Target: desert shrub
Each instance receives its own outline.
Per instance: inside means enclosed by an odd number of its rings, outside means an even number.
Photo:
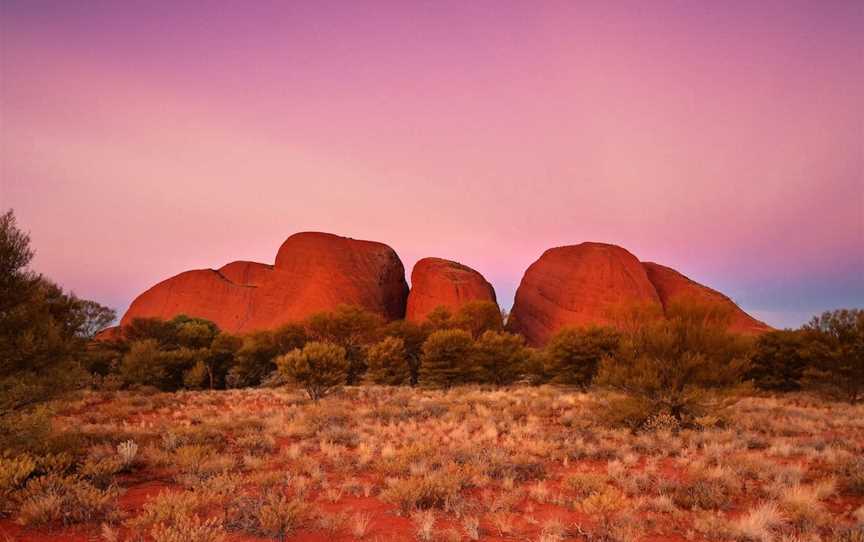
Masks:
[[[12,457],[0,457],[0,517],[7,515],[14,511],[15,507],[14,495],[22,488],[27,480],[36,469],[36,463],[34,459],[26,455],[19,455]]]
[[[304,499],[297,497],[291,497],[278,493],[270,493],[266,495],[244,496],[236,499],[232,505],[229,524],[238,529],[251,533],[283,540],[292,533],[310,522],[314,515],[310,506]]]
[[[34,254],[27,234],[18,228],[14,215],[11,210],[0,216],[0,416],[52,398],[80,386],[86,381],[80,360],[85,356],[87,343],[97,330],[115,318],[114,312],[94,302],[77,298],[74,294],[67,294],[57,285],[27,268]]]
[[[306,345],[307,336],[303,327],[295,324],[288,324],[274,331],[261,331],[250,334],[243,337],[241,347],[237,349],[230,369],[226,377],[226,386],[235,388],[242,387],[257,386],[276,369],[276,358]]]
[[[419,383],[426,386],[449,388],[454,385],[467,382],[471,379],[475,372],[471,359],[473,341],[469,333],[461,329],[440,330],[431,334],[424,343],[421,362]]]
[[[99,458],[88,458],[79,466],[78,473],[90,483],[96,487],[103,489],[110,487],[114,480],[115,475],[121,471],[124,467],[123,463],[119,457],[103,457]]]
[[[207,365],[203,360],[198,360],[194,365],[183,373],[183,383],[185,388],[190,389],[202,389],[212,382],[212,374]]]
[[[204,514],[208,508],[219,500],[213,492],[202,493],[187,491],[163,491],[143,505],[141,513],[126,522],[127,526],[135,532],[147,532],[155,542],[216,542],[224,540],[223,518],[205,518]]]
[[[49,405],[39,405],[35,407],[6,413],[0,416],[0,452],[17,453],[29,453],[37,456],[51,453],[66,452],[74,455],[79,453],[86,444],[84,436],[80,432],[77,427],[70,427],[62,431],[55,431],[52,424],[53,410]]]
[[[689,421],[719,407],[738,390],[747,366],[747,344],[726,331],[725,319],[711,308],[690,305],[670,307],[668,319],[649,323],[623,337],[614,354],[605,358],[601,363],[596,380],[598,384],[624,393],[625,399],[612,401],[610,411],[612,417],[632,427],[639,427],[648,419],[660,413],[667,413],[679,421]]]
[[[516,381],[523,373],[529,353],[525,346],[524,337],[514,334],[490,330],[483,333],[474,345],[474,359],[479,373],[478,378],[481,382],[494,384],[498,386],[510,384]]]
[[[809,362],[814,334],[803,330],[777,330],[762,335],[757,339],[752,353],[750,366],[744,378],[752,380],[757,388],[768,390],[789,391],[800,389],[803,375]]]
[[[354,385],[360,380],[366,370],[365,347],[375,342],[379,335],[384,322],[381,316],[356,306],[341,305],[333,311],[319,313],[310,317],[307,325],[310,337],[315,341],[331,343],[342,347],[345,351],[346,359],[348,363],[345,384]]]
[[[129,352],[124,356],[119,369],[120,377],[128,384],[152,385],[156,383],[162,384],[167,379],[167,372],[164,366],[162,357],[163,353],[157,340],[153,339],[145,339],[131,343]]]
[[[443,509],[452,504],[459,496],[462,486],[462,477],[453,472],[445,471],[436,471],[423,476],[388,480],[388,486],[380,493],[380,499],[398,506],[400,513],[406,515],[416,509],[428,509],[432,508]]]
[[[803,329],[816,335],[811,353],[811,362],[805,374],[807,383],[834,396],[853,403],[860,401],[864,396],[864,309],[844,309],[824,313],[814,319]]]
[[[724,480],[716,478],[698,477],[675,486],[672,495],[672,499],[675,505],[681,508],[689,510],[694,509],[718,509],[728,504],[733,495],[732,489]]]
[[[382,334],[386,337],[392,337],[402,340],[410,370],[410,383],[412,386],[418,384],[420,361],[422,354],[422,346],[428,336],[428,331],[426,327],[407,320],[396,320],[387,324],[382,330]]]
[[[503,330],[503,326],[502,315],[496,302],[475,300],[470,301],[459,308],[455,317],[455,326],[468,331],[471,335],[475,340],[487,331],[499,332]]]
[[[279,357],[276,361],[280,373],[293,382],[304,389],[312,400],[316,401],[333,391],[345,383],[349,366],[345,349],[335,344],[314,342],[309,342],[302,349],[296,349],[289,353]]]
[[[16,521],[23,525],[39,525],[60,522],[66,525],[101,520],[113,520],[116,516],[116,501],[120,493],[117,488],[99,489],[77,476],[64,476],[52,474],[31,479],[21,491],[18,497],[20,504]]]
[[[206,359],[209,354],[208,349],[204,348],[193,349],[182,347],[168,351],[154,339],[145,339],[131,343],[129,351],[123,356],[119,370],[119,376],[129,386],[153,386],[164,391],[172,391],[182,388],[187,374],[200,360]]]
[[[591,473],[576,473],[566,477],[563,481],[565,486],[576,494],[577,498],[581,499],[600,492],[604,490],[607,486],[607,480],[604,475]]]
[[[425,321],[422,323],[427,336],[434,332],[439,331],[456,328],[459,323],[453,314],[451,310],[444,306],[436,306],[431,312],[427,314]]]
[[[198,516],[184,517],[178,518],[173,524],[166,524],[160,523],[153,526],[149,533],[154,542],[221,542],[227,537],[220,518],[214,518],[202,519]]]
[[[410,383],[411,379],[411,368],[403,340],[395,337],[387,337],[370,347],[366,352],[368,367],[367,377],[373,383],[386,385],[400,385]]]
[[[552,382],[583,387],[587,387],[595,376],[598,366],[603,358],[612,354],[618,346],[619,340],[619,335],[611,329],[596,327],[590,327],[585,329],[571,328],[566,328],[560,331],[549,341],[543,352],[543,374],[548,375]]]

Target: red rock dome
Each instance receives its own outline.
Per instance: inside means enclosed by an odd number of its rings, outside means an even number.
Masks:
[[[489,301],[497,304],[494,288],[480,273],[469,267],[453,261],[437,258],[423,258],[416,263],[411,274],[411,290],[408,297],[406,313],[406,320],[421,322],[437,307],[443,306],[455,313],[464,305],[472,300]]]
[[[723,294],[696,282],[671,268],[650,262],[642,262],[650,280],[656,289],[665,309],[679,302],[713,306],[724,312],[728,312],[729,320],[729,330],[738,333],[752,335],[770,331],[772,328],[766,324],[753,318],[737,306],[733,301]]]
[[[542,345],[561,328],[571,326],[605,325],[620,327],[632,324],[633,315],[640,319],[664,318],[667,310],[678,302],[715,306],[730,317],[729,330],[736,333],[755,334],[770,331],[770,327],[748,315],[723,294],[693,281],[673,269],[654,263],[641,263],[628,251],[618,246],[599,243],[583,243],[578,245],[549,249],[528,268],[518,288],[508,324],[509,329],[523,334],[530,344]]]
[[[644,268],[635,256],[623,248],[608,244],[588,242],[577,245],[553,248],[548,250],[528,268],[517,290],[508,325],[512,330],[523,334],[530,344],[542,345],[563,326],[615,325],[622,313],[632,307],[639,307],[662,316],[662,303]]]
[[[403,318],[408,289],[401,261],[391,248],[381,243],[357,240],[324,233],[308,232],[293,235],[284,242],[278,252],[274,266],[251,262],[232,262],[219,269],[187,271],[159,283],[137,297],[121,320],[121,326],[129,324],[133,318],[150,317],[169,319],[180,314],[209,319],[225,331],[236,333],[275,328],[284,323],[302,320],[317,312],[331,310],[341,304],[356,305],[377,313],[387,319]]]

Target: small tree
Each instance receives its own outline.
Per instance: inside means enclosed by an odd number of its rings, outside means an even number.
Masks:
[[[668,414],[680,422],[705,414],[713,407],[718,407],[739,387],[747,367],[747,342],[727,332],[725,323],[711,307],[681,305],[670,309],[668,319],[647,324],[622,339],[615,353],[602,361],[595,381],[599,385],[623,392],[628,398],[611,406],[610,414],[633,427],[640,426],[651,417],[660,414]]]
[[[312,400],[316,402],[345,383],[349,365],[344,348],[335,344],[315,342],[309,342],[301,349],[296,349],[275,359],[280,374],[304,389]]]
[[[460,329],[435,331],[428,337],[423,346],[423,355],[421,361],[419,383],[427,386],[448,388],[454,385],[469,381],[474,371],[471,362],[473,341],[469,333]]]
[[[143,339],[131,343],[129,351],[123,357],[119,369],[119,375],[126,385],[145,385],[162,387],[167,379],[167,370],[165,364],[164,353],[161,349],[158,341],[154,339]]]
[[[419,370],[423,344],[428,336],[428,331],[425,326],[422,326],[410,321],[402,320],[398,320],[388,323],[383,330],[383,335],[397,338],[402,340],[410,370],[410,384],[413,386],[417,384],[419,376]]]
[[[522,336],[505,332],[485,331],[475,343],[474,352],[474,358],[480,374],[479,380],[501,386],[511,384],[516,381],[525,370],[525,366],[530,354],[525,345],[525,340]]]
[[[453,328],[457,326],[457,322],[452,312],[446,307],[444,305],[435,307],[432,311],[428,313],[424,322],[423,323],[427,336],[434,332]]]
[[[816,335],[810,351],[811,363],[805,374],[807,382],[853,404],[864,398],[864,309],[844,309],[824,313],[812,320],[803,329]]]
[[[411,367],[407,355],[403,339],[394,337],[387,337],[372,346],[367,350],[367,360],[368,366],[367,377],[371,382],[384,385],[403,385],[411,382]]]
[[[745,377],[753,381],[754,385],[760,389],[780,391],[790,391],[800,389],[804,373],[809,363],[816,334],[805,330],[779,330],[763,334],[756,340],[751,358],[750,366]]]
[[[597,327],[583,328],[564,328],[553,337],[546,346],[543,353],[543,374],[556,383],[579,386],[585,388],[591,383],[603,358],[613,353],[617,347],[620,339],[619,334],[612,329]]]
[[[344,305],[340,305],[334,311],[318,313],[310,317],[308,321],[309,336],[316,341],[327,342],[339,345],[345,349],[349,365],[346,381],[348,385],[356,384],[362,376],[366,369],[365,354],[365,347],[375,341],[383,324],[383,319],[378,315],[360,307]]]
[[[495,302],[475,300],[467,303],[460,308],[455,318],[456,325],[470,333],[472,337],[476,339],[486,331],[499,331],[503,330],[503,324],[501,311]]]
[[[284,345],[279,342],[273,331],[257,331],[243,337],[243,344],[234,356],[233,362],[226,378],[226,384],[233,388],[242,388],[258,385],[277,368],[275,359],[279,356],[302,346],[302,344],[292,344]]]

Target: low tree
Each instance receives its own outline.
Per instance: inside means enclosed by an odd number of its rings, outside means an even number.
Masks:
[[[747,366],[748,343],[727,332],[726,321],[713,308],[696,305],[670,307],[668,319],[644,324],[641,328],[624,336],[614,354],[603,358],[595,381],[598,385],[622,392],[626,395],[626,400],[613,402],[609,415],[636,428],[652,417],[661,414],[672,416],[680,422],[686,422],[721,406],[740,389]]]
[[[760,389],[776,391],[791,391],[801,389],[802,379],[813,352],[813,344],[817,334],[804,330],[777,330],[762,335],[756,340],[752,354],[750,366],[745,377],[753,381],[754,385]]]
[[[864,398],[864,309],[843,309],[826,312],[814,318],[804,327],[805,331],[815,335],[810,352],[810,365],[806,371],[806,382],[834,396],[855,404]]]
[[[473,340],[467,331],[459,329],[451,329],[433,332],[424,343],[421,361],[419,383],[425,386],[448,388],[471,380],[475,372],[472,362],[472,356]]]
[[[381,316],[356,306],[341,305],[333,311],[318,313],[309,318],[307,327],[310,337],[316,341],[336,344],[344,348],[349,362],[349,369],[346,376],[346,384],[351,385],[355,384],[359,381],[366,369],[365,348],[377,340],[384,321]]]
[[[505,332],[489,330],[483,333],[476,342],[474,346],[474,360],[480,375],[479,380],[486,383],[491,383],[500,386],[511,384],[522,375],[526,368],[526,364],[530,354],[525,345],[525,340],[522,336]]]
[[[548,378],[554,383],[579,386],[585,389],[590,385],[596,373],[601,360],[615,352],[620,340],[619,334],[610,328],[594,327],[586,328],[565,328],[558,332],[548,343],[542,353],[543,371],[542,376]]]
[[[501,311],[496,303],[488,301],[474,300],[463,305],[458,311],[455,318],[456,327],[464,329],[470,333],[472,338],[476,339],[486,331],[493,331],[497,332],[503,330],[503,324]]]
[[[0,216],[0,415],[28,407],[86,383],[84,364],[87,344],[95,329],[114,319],[113,311],[93,302],[65,293],[62,288],[27,268],[33,256],[29,236],[18,228],[14,214],[10,211]]]
[[[276,363],[280,374],[304,389],[313,401],[317,401],[345,383],[349,367],[345,349],[341,346],[330,343],[309,342],[301,349],[296,349],[277,358]]]
[[[434,332],[444,330],[456,328],[458,323],[451,310],[442,305],[435,308],[427,314],[423,324],[424,329],[427,336]]]
[[[423,344],[428,336],[428,331],[426,327],[407,320],[396,320],[389,323],[383,328],[382,333],[385,337],[387,336],[397,338],[402,340],[406,356],[410,371],[410,378],[409,383],[413,386],[417,384],[419,376],[419,370]]]
[[[167,370],[163,351],[157,339],[144,339],[131,342],[129,351],[123,357],[119,369],[119,375],[125,384],[133,386],[147,385],[151,386],[162,387],[168,379]]]
[[[403,385],[411,382],[411,366],[406,351],[403,339],[394,337],[385,337],[383,340],[371,346],[367,351],[367,360],[368,366],[367,377],[373,383],[385,385]]]
[[[226,377],[234,361],[237,352],[242,348],[243,342],[243,338],[227,333],[221,333],[215,337],[210,346],[209,351],[209,355],[203,361],[207,375],[208,384],[210,389],[214,389],[225,385]]]

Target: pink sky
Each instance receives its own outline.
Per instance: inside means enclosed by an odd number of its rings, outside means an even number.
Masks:
[[[227,2],[143,4],[10,1],[1,3],[0,208],[13,207],[38,252],[33,266],[77,293],[123,310],[135,295],[156,282],[188,268],[217,267],[236,258],[271,262],[282,239],[297,231],[318,230],[389,243],[400,254],[408,272],[419,257],[440,255],[475,267],[493,283],[504,306],[509,306],[524,269],[548,247],[590,240],[621,244],[642,259],[662,262],[730,295],[749,311],[776,326],[798,325],[815,312],[842,306],[864,306],[864,5],[860,2],[305,2]]]

